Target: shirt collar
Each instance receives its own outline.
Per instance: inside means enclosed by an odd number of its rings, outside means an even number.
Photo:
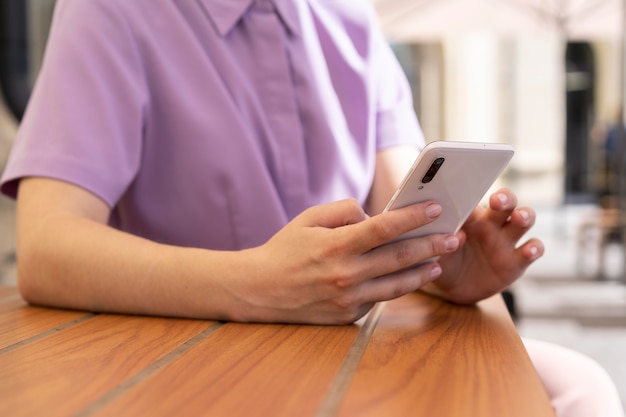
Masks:
[[[251,7],[255,0],[199,0],[205,9],[221,36],[225,36],[238,22],[247,11]],[[291,33],[298,35],[299,31],[297,11],[294,0],[270,0],[274,3],[281,20]]]

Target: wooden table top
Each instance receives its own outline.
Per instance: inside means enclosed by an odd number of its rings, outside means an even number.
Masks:
[[[396,416],[531,417],[554,416],[551,406],[501,298],[497,295],[472,307],[458,306],[418,293],[377,305],[359,324],[343,326],[281,325],[228,323],[211,321],[101,314],[27,306],[14,287],[0,287],[0,417],[32,416],[286,416],[293,417]]]

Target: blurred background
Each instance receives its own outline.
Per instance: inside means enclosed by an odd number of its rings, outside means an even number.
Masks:
[[[624,233],[626,184],[624,125],[624,0],[358,0],[372,2],[377,11],[380,26],[402,64],[414,92],[414,106],[428,140],[504,142],[515,146],[516,155],[498,185],[512,187],[522,203],[538,210],[538,220],[532,234],[545,240],[547,254],[530,268],[524,278],[511,288],[517,325],[521,334],[565,345],[595,358],[615,380],[626,405],[626,286]],[[4,165],[41,62],[55,0],[0,0],[0,171]],[[0,195],[0,284],[15,284],[14,202]]]
[[[372,0],[377,10],[380,26],[399,57],[413,88],[415,107],[427,139],[505,142],[515,146],[516,154],[501,183],[517,192],[522,204],[531,206],[539,212],[537,226],[530,232],[546,243],[546,253],[511,290],[515,307],[517,325],[521,335],[559,343],[589,355],[603,365],[618,385],[622,399],[626,405],[626,291],[624,231],[625,222],[624,161],[624,117],[624,0]]]

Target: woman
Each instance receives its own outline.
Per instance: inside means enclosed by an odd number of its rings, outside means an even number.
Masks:
[[[18,284],[25,299],[33,303],[90,310],[262,322],[351,323],[364,315],[374,303],[421,289],[456,303],[472,303],[500,291],[514,282],[545,249],[537,238],[518,245],[518,241],[534,223],[535,214],[531,208],[518,207],[514,193],[504,189],[491,196],[488,208],[477,208],[458,235],[436,235],[383,245],[397,236],[436,219],[442,211],[437,202],[428,202],[378,215],[424,143],[412,106],[411,96],[400,67],[376,27],[370,6],[350,0],[229,0],[63,0],[58,2],[44,62],[2,182],[2,192],[18,198]],[[592,373],[568,360],[567,366],[581,371],[575,387],[564,393],[580,392],[559,405],[564,383],[552,381],[556,388],[548,387],[560,415],[578,415],[568,409],[584,403],[617,416],[614,390],[600,396],[589,387],[590,378],[612,387],[595,363]],[[551,347],[534,351],[541,358],[553,358]],[[411,266],[438,255],[440,261]]]

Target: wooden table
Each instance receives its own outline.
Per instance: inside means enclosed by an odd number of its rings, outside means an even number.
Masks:
[[[420,294],[414,294],[376,306],[364,320],[349,326],[271,325],[98,314],[27,306],[14,287],[0,287],[0,417],[29,416],[268,416],[311,417],[334,416],[396,416],[473,417],[554,416],[549,402],[513,324],[500,297],[494,297],[474,307],[457,306]]]

